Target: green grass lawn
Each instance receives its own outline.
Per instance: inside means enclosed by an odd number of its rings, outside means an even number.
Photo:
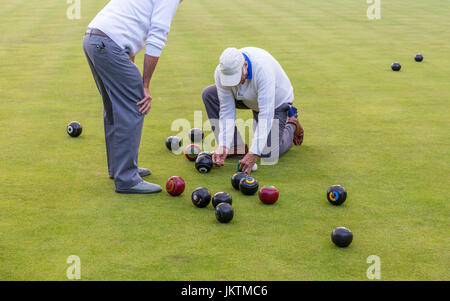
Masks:
[[[114,192],[114,185],[107,175],[104,141],[102,103],[80,45],[85,28],[107,0],[82,0],[82,19],[73,21],[66,18],[67,1],[55,0],[31,1],[17,0],[0,3],[0,245],[0,280],[66,280],[67,256],[80,255],[82,280],[366,280],[368,255],[380,255],[382,280],[450,280],[450,212],[447,197],[450,169],[449,111],[450,89],[450,2],[438,0],[412,0],[382,1],[382,20],[368,21],[366,0],[315,1],[311,0],[188,0],[183,2],[175,17],[167,46],[160,60],[152,85],[153,107],[145,122],[140,152],[140,165],[151,168],[154,174],[146,180],[163,185],[169,176],[178,175],[185,179],[187,186],[184,195],[174,198],[165,192],[155,195],[121,195]],[[255,196],[247,197],[232,189],[230,182],[237,161],[203,176],[184,157],[171,154],[164,146],[165,137],[176,134],[171,129],[172,121],[180,117],[193,121],[194,111],[201,110],[206,117],[200,95],[204,87],[213,83],[213,73],[222,50],[231,47],[257,46],[268,50],[279,60],[292,81],[305,132],[304,144],[289,151],[276,166],[260,166],[254,175],[262,185],[274,185],[281,191],[280,200],[274,206],[264,206]],[[206,186],[211,192],[226,191],[232,193],[235,218],[229,225],[218,224],[211,208],[197,210],[191,203],[190,192],[198,186]],[[335,248],[330,239],[332,228],[345,225],[354,232],[354,241],[348,249]],[[338,182],[349,190],[347,202],[341,207],[330,206],[325,197],[327,187]],[[71,120],[79,120],[84,128],[82,136],[72,140],[64,130]],[[391,72],[390,65],[395,60],[403,64],[401,72]],[[412,59],[417,52],[422,52],[426,60],[419,64]],[[250,112],[240,112],[238,118],[250,118]],[[137,64],[142,67],[143,53],[137,57]]]

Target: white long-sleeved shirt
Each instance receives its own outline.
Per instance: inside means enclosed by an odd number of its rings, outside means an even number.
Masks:
[[[235,100],[241,100],[248,107],[254,111],[258,112],[258,122],[249,152],[260,155],[266,144],[272,126],[275,109],[285,103],[293,103],[294,97],[293,88],[289,79],[282,67],[271,54],[262,49],[250,47],[240,49],[248,58],[250,62],[249,67],[249,73],[251,69],[251,79],[247,78],[244,84],[231,87],[222,86],[220,79],[220,65],[215,69],[215,82],[217,87],[220,104],[220,130],[218,145],[230,148],[233,139],[236,116],[236,111]]]
[[[99,29],[107,35],[116,43],[124,49],[129,49],[130,56],[134,56],[145,47],[145,53],[150,56],[159,57],[167,41],[167,36],[170,30],[171,22],[181,1],[179,0],[111,0],[96,16],[87,27]]]

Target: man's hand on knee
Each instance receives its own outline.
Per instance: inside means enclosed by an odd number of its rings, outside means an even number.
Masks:
[[[222,146],[223,147],[219,147],[216,151],[214,151],[212,155],[212,159],[215,165],[218,166],[223,166],[224,164],[224,162],[227,156],[228,150],[226,147]]]

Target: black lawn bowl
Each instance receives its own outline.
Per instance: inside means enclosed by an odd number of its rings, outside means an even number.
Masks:
[[[202,129],[196,128],[192,128],[189,133],[190,138],[192,143],[197,144],[201,144],[202,141],[204,137],[204,133],[203,133]]]
[[[327,198],[330,203],[334,205],[340,205],[346,201],[347,195],[345,188],[339,185],[334,185],[330,187],[329,187],[327,191]]]
[[[212,169],[213,165],[212,157],[208,155],[199,155],[196,160],[195,162],[195,166],[197,170],[201,173],[207,173]]]
[[[254,178],[250,176],[248,176],[246,177],[241,179],[239,186],[241,192],[245,195],[254,195],[258,190],[259,185],[257,180]]]
[[[215,215],[217,220],[222,223],[228,223],[232,220],[234,215],[234,211],[231,205],[227,203],[221,203],[217,205],[215,209]]]
[[[338,227],[333,230],[333,231],[331,235],[332,240],[334,244],[340,247],[344,248],[350,245],[353,239],[353,232],[348,229],[344,227]]]
[[[231,195],[225,192],[219,192],[215,194],[214,195],[212,199],[212,204],[215,209],[217,205],[221,203],[227,203],[231,205],[232,205],[232,199]]]
[[[395,71],[400,71],[401,69],[401,64],[397,62],[394,62],[391,66],[392,70]]]
[[[169,136],[166,140],[166,142],[165,143],[167,148],[171,151],[177,151],[181,146],[181,140],[179,137],[175,136]]]
[[[210,152],[204,151],[198,154],[200,155],[198,155],[199,157],[202,156],[207,156],[211,158],[212,158],[212,154]]]
[[[233,175],[231,179],[231,183],[234,188],[234,189],[239,190],[239,186],[241,179],[247,177],[247,174],[243,172],[238,172]]]
[[[207,206],[210,203],[211,199],[211,195],[207,188],[199,187],[192,192],[191,198],[194,205],[199,208],[203,208]]]
[[[67,132],[69,136],[73,137],[77,137],[81,135],[82,131],[82,127],[80,123],[75,121],[73,121],[69,123],[67,127]]]
[[[415,59],[416,62],[422,62],[424,58],[422,54],[416,54]]]

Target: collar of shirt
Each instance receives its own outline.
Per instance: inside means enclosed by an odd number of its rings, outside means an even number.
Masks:
[[[242,54],[244,55],[246,62],[247,60],[248,66],[248,75],[246,79],[252,79],[252,64],[248,56],[244,53]]]

